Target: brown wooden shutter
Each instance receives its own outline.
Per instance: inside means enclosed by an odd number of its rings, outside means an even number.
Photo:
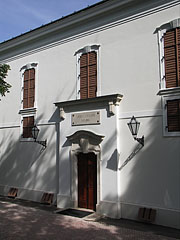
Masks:
[[[96,52],[88,52],[90,53],[83,54],[80,58],[80,98],[83,99],[96,97],[97,87],[97,56]]]
[[[34,116],[29,116],[31,117],[24,117],[23,120],[23,138],[32,138],[32,129],[34,125]]]
[[[166,87],[169,88],[176,87],[180,86],[180,28],[176,28],[166,32],[164,36],[164,46],[165,66],[165,71]]]
[[[29,108],[34,107],[35,95],[35,69],[29,69],[24,72],[24,83],[23,100],[23,108]]]
[[[180,131],[180,99],[174,99],[176,100],[171,100],[167,101],[167,122],[168,132],[173,132]]]

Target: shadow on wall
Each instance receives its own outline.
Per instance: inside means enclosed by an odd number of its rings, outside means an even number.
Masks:
[[[14,137],[20,133],[19,128],[15,129],[8,129],[1,130],[2,137],[1,148],[2,152],[0,162],[0,185],[23,188],[31,190],[35,189],[42,191],[56,191],[56,183],[55,185],[56,177],[56,159],[55,134],[55,126],[39,126],[40,132],[38,139],[43,140],[47,137],[47,148],[41,152],[42,146],[36,143],[32,142],[21,142],[19,138]],[[53,131],[48,132],[48,128],[52,128],[54,127]],[[43,117],[41,116],[37,117],[37,122]]]
[[[117,163],[117,153],[118,155],[117,150],[116,148],[113,153],[107,162],[107,168],[113,171],[117,171],[118,166]]]
[[[122,163],[119,170],[121,171],[121,181],[122,192],[121,199],[123,203],[129,203],[136,204],[140,206],[142,205],[159,208],[180,209],[180,189],[178,173],[179,166],[178,162],[180,158],[180,138],[176,137],[163,137],[162,116],[148,117],[146,122],[142,117],[140,130],[145,136],[145,143],[144,147],[141,147],[134,141],[135,148],[130,151],[130,155],[124,159],[120,159]],[[122,142],[121,149],[128,151],[128,144]],[[145,135],[145,129],[149,133]],[[127,125],[126,122],[121,124]]]

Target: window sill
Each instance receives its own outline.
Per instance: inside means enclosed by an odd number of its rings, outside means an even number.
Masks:
[[[164,132],[164,137],[180,137],[180,131],[178,132],[168,132],[166,129]]]
[[[37,110],[37,108],[35,107],[33,108],[21,109],[19,112],[19,114],[24,115],[35,114]]]
[[[169,88],[158,90],[160,91],[156,94],[162,96],[169,95],[167,96],[174,95],[172,96],[179,94],[180,94],[180,87],[175,87],[177,88]]]
[[[20,142],[34,142],[34,139],[32,138],[22,138],[21,137]]]

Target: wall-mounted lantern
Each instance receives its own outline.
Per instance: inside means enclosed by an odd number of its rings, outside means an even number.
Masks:
[[[129,123],[127,123],[132,135],[136,141],[138,141],[143,147],[144,145],[144,136],[140,137],[142,138],[137,138],[138,131],[140,126],[140,121],[139,123],[133,115]]]
[[[47,140],[43,141],[37,141],[37,138],[40,130],[38,129],[36,125],[32,128],[32,136],[34,140],[34,142],[39,143],[37,144],[41,144],[45,149],[47,146]]]

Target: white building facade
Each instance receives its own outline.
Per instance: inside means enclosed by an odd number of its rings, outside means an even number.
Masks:
[[[0,195],[7,196],[11,188],[17,189],[16,194],[18,198],[40,202],[44,193],[53,194],[53,204],[60,208],[85,208],[94,210],[100,214],[115,218],[122,218],[138,220],[139,209],[156,210],[156,215],[153,223],[176,228],[180,228],[180,6],[178,0],[149,0],[145,1],[133,0],[106,0],[80,11],[4,42],[0,44],[0,64],[5,63],[9,64],[11,68],[8,75],[7,80],[12,86],[11,92],[1,99],[0,134]],[[140,123],[138,137],[144,136],[144,146],[134,140],[127,125],[133,115]],[[34,142],[31,131],[35,124],[40,130],[37,140],[43,141],[47,140],[46,148]]]

